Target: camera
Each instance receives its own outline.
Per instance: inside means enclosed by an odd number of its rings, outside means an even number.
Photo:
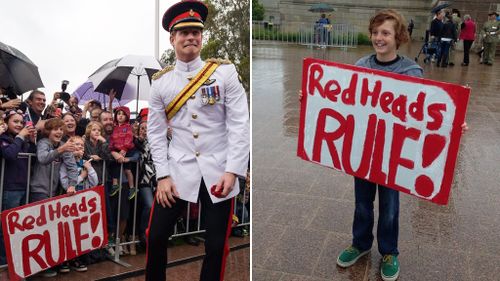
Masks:
[[[63,80],[61,86],[62,92],[59,94],[61,94],[61,98],[64,102],[68,103],[70,97],[69,93],[66,92],[67,86],[69,83],[69,81],[67,80]]]
[[[0,99],[2,102],[6,102],[10,100],[18,98],[17,97],[17,95],[16,95],[12,86],[10,86],[8,87],[0,90]]]

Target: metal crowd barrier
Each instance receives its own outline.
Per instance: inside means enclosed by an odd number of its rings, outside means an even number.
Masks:
[[[139,195],[139,173],[140,161],[137,161],[135,177],[135,186],[137,189],[137,193],[134,198],[133,207],[134,208],[133,213],[132,236],[135,241],[121,241],[119,232],[120,226],[121,205],[123,170],[123,163],[121,164],[120,171],[119,182],[120,188],[117,197],[118,202],[116,218],[116,224],[115,243],[108,243],[108,247],[114,248],[114,256],[111,257],[111,261],[129,268],[131,265],[121,260],[120,259],[120,246],[122,246],[140,243],[140,240],[136,240],[137,216],[137,202]],[[176,225],[174,233],[171,238],[203,233],[206,230],[201,228],[201,220],[202,214],[201,205],[198,201],[198,207],[197,229],[190,232],[190,211],[191,203],[187,204],[186,224],[184,232],[180,231]],[[25,204],[29,203],[30,188],[32,164],[32,157],[36,158],[36,154],[32,153],[19,153],[17,158],[28,157],[28,169]],[[242,204],[241,211],[241,220],[238,225],[233,227],[237,227],[250,225],[249,218],[249,213],[246,213],[244,203],[235,199],[234,209],[233,211],[236,216],[237,214],[238,204]],[[5,159],[1,158],[0,181],[0,214],[2,209],[4,184]],[[103,161],[102,182],[98,183],[104,185],[107,178],[106,161]],[[49,190],[50,197],[52,197],[52,183],[54,167],[52,163],[51,172],[51,180]],[[247,197],[245,186],[241,186],[240,189],[243,189],[243,198]],[[7,267],[7,265],[1,266],[0,267],[1,268]],[[109,197],[107,191],[104,193]],[[133,161],[128,162],[132,163]]]
[[[291,27],[287,25],[281,25],[258,21],[252,21],[252,43],[258,43],[266,41],[271,41],[289,44],[295,44],[311,46],[326,47],[331,47],[352,48],[357,47],[358,41],[358,33],[356,29],[353,25],[344,23],[336,23],[325,25],[317,24],[313,23],[309,24],[303,24],[296,28]]]

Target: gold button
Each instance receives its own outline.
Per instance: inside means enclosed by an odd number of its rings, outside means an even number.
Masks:
[[[189,98],[194,99],[195,99],[195,97],[197,96],[193,95]]]
[[[197,152],[195,154],[197,158],[200,154],[200,152]]]
[[[198,116],[196,116],[198,115],[193,113],[192,116],[193,119],[197,119]]]
[[[197,132],[194,132],[193,135],[194,138],[197,139],[199,135]]]

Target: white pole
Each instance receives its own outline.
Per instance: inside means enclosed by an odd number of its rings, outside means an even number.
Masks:
[[[160,59],[159,54],[159,0],[155,0],[155,14],[154,21],[155,33],[154,37],[155,39],[154,46],[155,44],[155,49],[154,53],[157,60],[158,60]]]

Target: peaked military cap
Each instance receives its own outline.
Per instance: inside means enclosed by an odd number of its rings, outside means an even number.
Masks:
[[[170,7],[165,13],[162,20],[162,24],[163,28],[169,32],[179,29],[193,27],[203,28],[206,19],[208,14],[208,7],[204,3],[197,0],[184,0],[177,3]]]

